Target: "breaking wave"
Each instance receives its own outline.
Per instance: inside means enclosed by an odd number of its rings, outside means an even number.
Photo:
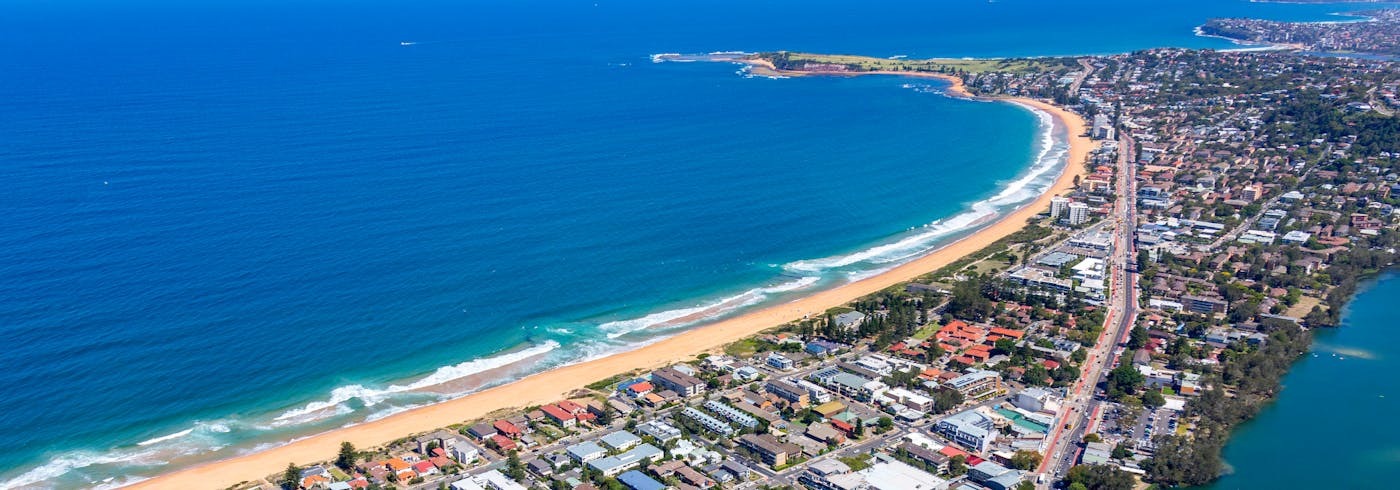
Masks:
[[[728,313],[741,308],[757,304],[767,299],[772,295],[803,289],[815,284],[822,278],[813,276],[806,276],[782,284],[751,289],[738,294],[693,307],[681,308],[652,313],[639,318],[602,323],[598,328],[606,333],[608,339],[615,339],[631,333],[640,331],[684,327]]]
[[[945,245],[950,238],[966,233],[1041,195],[1054,179],[1048,177],[1067,160],[1068,146],[1054,138],[1055,122],[1049,113],[1024,105],[1037,116],[1040,128],[1033,165],[1016,179],[1004,183],[995,195],[969,205],[961,213],[923,225],[889,241],[846,254],[773,265],[785,271],[783,282],[684,307],[590,325],[580,324],[546,327],[540,330],[567,343],[551,339],[517,350],[437,368],[434,372],[412,381],[380,387],[353,383],[335,388],[324,398],[273,414],[196,423],[191,427],[106,451],[72,451],[50,457],[46,462],[1,482],[0,488],[45,488],[58,481],[94,488],[115,488],[140,481],[137,477],[98,479],[87,475],[125,473],[131,469],[160,467],[177,458],[207,454],[226,448],[236,440],[239,453],[253,452],[291,442],[299,425],[323,422],[353,414],[360,415],[346,424],[375,420],[465,393],[511,381],[518,371],[459,392],[432,392],[427,389],[528,361],[529,372],[596,359],[661,340],[663,333],[715,319],[822,283],[855,281],[875,275]],[[281,434],[280,441],[266,441]]]
[[[967,232],[992,221],[1007,211],[1034,199],[1054,182],[1047,178],[1067,160],[1068,144],[1056,143],[1054,135],[1055,125],[1053,117],[1048,113],[1027,105],[1016,104],[1033,112],[1039,121],[1038,152],[1030,169],[1019,177],[1003,185],[998,193],[984,200],[970,204],[966,210],[951,217],[934,221],[892,242],[880,244],[851,253],[816,259],[799,260],[785,264],[781,268],[792,273],[820,274],[831,270],[859,265],[880,268],[887,268],[928,253],[944,245],[949,237]],[[852,272],[855,276],[868,277],[866,269]]]
[[[349,413],[354,410],[347,402],[357,401],[367,407],[371,407],[397,394],[413,392],[445,383],[547,354],[561,346],[558,342],[551,340],[536,346],[491,357],[477,359],[439,368],[431,374],[410,383],[401,385],[396,384],[383,388],[372,388],[359,384],[354,384],[335,388],[328,399],[311,402],[302,407],[285,411],[274,418],[273,427],[307,422]]]

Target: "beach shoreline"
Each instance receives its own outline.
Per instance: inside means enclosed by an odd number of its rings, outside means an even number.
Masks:
[[[373,447],[404,437],[479,418],[501,410],[551,402],[568,396],[589,383],[638,369],[649,369],[687,360],[700,353],[716,351],[734,341],[807,316],[817,316],[831,308],[927,274],[987,246],[1023,228],[1028,220],[1047,208],[1051,197],[1072,189],[1075,179],[1087,173],[1083,164],[1095,144],[1085,135],[1086,124],[1079,115],[1044,101],[1025,98],[979,98],[968,92],[958,77],[934,73],[879,71],[856,72],[797,72],[777,70],[764,59],[739,60],[759,76],[845,76],[882,75],[940,79],[951,83],[945,92],[947,96],[1011,102],[1050,114],[1065,131],[1070,144],[1067,160],[1053,184],[1032,201],[1001,216],[989,225],[913,260],[876,275],[740,315],[693,328],[633,350],[537,373],[507,384],[367,422],[317,434],[266,450],[181,469],[131,484],[128,488],[223,488],[281,471],[289,463],[305,464],[333,458],[341,443],[347,441],[358,447]]]
[[[944,91],[949,96],[959,98],[979,98],[967,90],[963,80],[959,77],[940,73],[926,72],[877,70],[852,72],[815,72],[784,70],[777,69],[773,63],[765,59],[754,57],[755,58],[736,59],[732,61],[748,66],[751,74],[757,76],[782,77],[805,77],[828,76],[848,77],[874,75],[883,75],[916,78],[928,78],[941,80],[951,83]],[[988,98],[984,100],[999,100]]]

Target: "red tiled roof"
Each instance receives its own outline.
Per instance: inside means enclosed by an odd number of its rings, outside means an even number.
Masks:
[[[575,416],[571,413],[555,405],[547,405],[540,408],[547,414],[547,415],[556,420],[563,421],[575,419]]]
[[[1002,327],[993,327],[990,331],[991,333],[1008,337],[1016,338],[1018,339],[1023,337],[1025,333],[1024,331],[1010,329]]]
[[[937,452],[940,453],[951,458],[961,455],[964,456],[969,456],[970,454],[964,451],[952,446],[945,446]]]
[[[582,412],[586,410],[583,406],[576,403],[570,400],[563,400],[558,402],[557,401],[557,406],[562,409],[572,414],[576,414]]]
[[[499,434],[491,436],[491,440],[495,441],[502,450],[508,451],[517,447],[517,445],[514,440],[503,436]]]
[[[521,434],[521,429],[509,421],[503,420],[498,420],[494,422],[493,427],[499,432],[508,434],[513,436]]]

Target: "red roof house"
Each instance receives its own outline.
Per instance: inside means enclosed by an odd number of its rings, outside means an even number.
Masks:
[[[511,422],[504,420],[498,420],[494,422],[493,426],[497,431],[499,435],[503,435],[508,438],[513,439],[519,438],[523,433],[521,429]]]

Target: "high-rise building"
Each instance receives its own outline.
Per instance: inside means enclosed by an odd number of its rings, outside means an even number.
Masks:
[[[1067,216],[1066,220],[1069,225],[1078,225],[1088,221],[1088,206],[1082,203],[1075,202],[1069,204],[1067,208]]]
[[[1050,209],[1050,216],[1052,219],[1059,218],[1064,214],[1067,208],[1070,203],[1070,199],[1060,196],[1055,196],[1051,198]]]

